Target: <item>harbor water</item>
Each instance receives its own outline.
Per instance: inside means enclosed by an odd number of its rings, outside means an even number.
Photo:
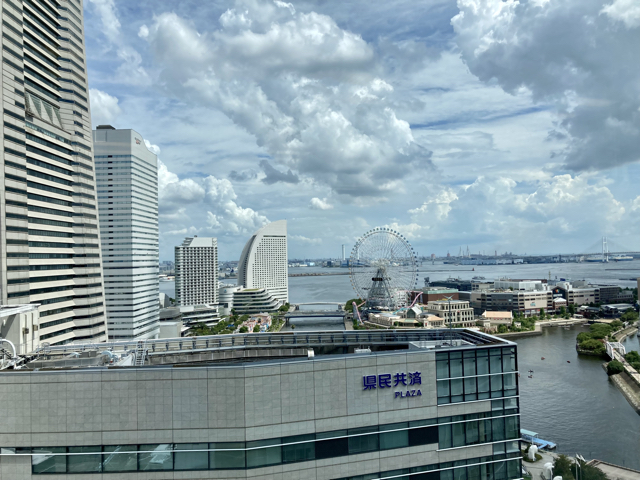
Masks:
[[[591,357],[578,356],[575,350],[575,337],[587,327],[577,325],[569,328],[556,327],[543,329],[543,335],[517,339],[521,401],[521,427],[539,433],[540,437],[558,444],[557,452],[572,455],[579,453],[589,459],[594,458],[640,470],[640,417],[628,403],[619,390],[611,383],[602,367],[603,360]],[[618,284],[622,287],[635,287],[637,282],[630,280],[640,276],[640,261],[607,264],[583,263],[524,265],[477,266],[432,265],[424,263],[420,268],[419,279],[429,276],[432,281],[455,277],[469,279],[475,276],[483,276],[490,280],[505,277],[524,279],[563,278],[576,280],[586,279],[594,283]],[[355,297],[348,275],[293,277],[289,278],[290,302],[297,303],[320,301],[342,302]],[[296,323],[296,330],[343,329],[342,321],[328,319],[300,320]],[[290,273],[346,273],[346,269],[329,269],[306,267],[290,269]],[[624,341],[625,349],[640,351],[638,337],[634,335]],[[160,282],[161,291],[174,297],[174,282]],[[532,378],[528,378],[528,370],[533,370]]]

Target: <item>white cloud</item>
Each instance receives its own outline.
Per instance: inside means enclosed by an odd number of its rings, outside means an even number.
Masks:
[[[178,176],[168,170],[166,166],[162,161],[158,160],[159,207],[161,215],[173,215],[180,209],[185,207],[190,204],[199,203],[203,201],[205,197],[205,189],[200,183],[193,179],[184,179],[180,180]]]
[[[161,151],[160,147],[158,145],[152,144],[151,144],[149,140],[146,139],[144,140],[146,148],[150,151],[156,155],[160,155]]]
[[[102,31],[107,38],[113,43],[117,43],[120,39],[121,34],[120,29],[121,25],[118,19],[114,2],[114,0],[89,0],[89,2],[98,13],[100,17],[102,25]]]
[[[288,235],[288,238],[293,241],[296,242],[308,245],[318,245],[322,243],[322,239],[318,238],[310,238],[300,235]]]
[[[150,84],[151,80],[146,70],[142,65],[142,57],[136,50],[128,46],[118,48],[117,55],[121,62],[116,71],[116,79],[121,83],[125,84],[146,86]]]
[[[465,246],[471,240],[476,244],[484,242],[491,248],[501,245],[507,246],[514,251],[542,252],[559,248],[566,252],[565,241],[587,239],[590,245],[596,236],[615,231],[627,221],[627,211],[623,203],[615,198],[604,181],[592,174],[570,175],[565,173],[546,180],[530,182],[517,182],[507,177],[480,177],[471,184],[459,187],[457,191],[445,190],[435,197],[441,201],[430,199],[417,208],[409,211],[414,222],[404,225],[394,224],[408,238],[431,240],[448,238]],[[584,214],[587,207],[590,214]]]
[[[319,199],[321,198],[313,197],[310,202],[309,207],[310,208],[316,210],[329,210],[334,208],[327,200],[327,198]]]
[[[439,221],[446,219],[452,208],[451,203],[458,199],[458,197],[451,188],[445,188],[440,191],[429,198],[419,207],[408,211],[409,214],[414,218],[419,217],[423,219],[427,217],[432,217]]]
[[[408,123],[400,118],[394,109],[392,86],[380,77],[374,49],[358,35],[340,28],[330,17],[312,12],[306,13],[264,1],[240,1],[220,17],[220,29],[199,33],[190,23],[173,13],[159,14],[149,29],[148,41],[162,72],[161,77],[170,93],[186,101],[207,104],[222,111],[238,125],[250,132],[277,164],[285,167],[286,175],[271,171],[279,181],[296,182],[299,175],[331,188],[342,199],[369,197],[385,198],[402,192],[403,179],[414,167],[424,171],[431,169],[430,152],[416,143]]]
[[[610,4],[604,6],[600,13],[604,13],[614,20],[621,21],[629,28],[640,27],[640,3],[636,0],[615,0]]]
[[[102,124],[110,124],[114,122],[122,112],[117,98],[97,89],[89,89],[90,98],[92,125],[95,127]]]
[[[149,34],[149,30],[147,26],[145,25],[141,25],[138,32],[138,36],[143,39],[145,39],[147,38]]]
[[[209,225],[214,231],[218,231],[227,235],[249,234],[261,227],[265,225],[269,222],[267,218],[250,208],[243,208],[236,203],[237,196],[230,181],[226,179],[219,179],[213,176],[209,176],[204,179],[205,195],[205,201],[209,210],[207,212],[207,217]]]
[[[629,46],[640,44],[640,28],[612,28],[608,16],[623,20],[628,26],[636,22],[638,5],[618,0],[604,9],[605,15],[600,15],[602,4],[594,1],[572,0],[561,2],[521,2],[514,0],[457,0],[460,13],[451,20],[462,56],[472,73],[485,82],[496,82],[507,92],[515,93],[527,88],[534,100],[554,103],[559,122],[552,133],[556,138],[565,137],[565,147],[553,155],[572,170],[604,169],[640,160],[640,131],[631,127],[640,124],[640,97],[637,92],[637,80],[640,76],[640,67],[636,50]]]

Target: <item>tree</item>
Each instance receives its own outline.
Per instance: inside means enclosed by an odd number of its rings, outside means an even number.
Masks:
[[[590,325],[590,331],[592,338],[597,339],[603,339],[607,337],[612,331],[612,327],[607,324],[598,323]]]
[[[633,310],[627,310],[619,319],[623,322],[633,323],[637,321],[638,321],[638,313]]]
[[[622,363],[616,360],[613,360],[607,364],[607,374],[610,376],[618,374],[623,372],[624,371],[624,367]]]
[[[603,343],[597,340],[593,339],[589,339],[579,344],[579,348],[583,350],[589,351],[597,355],[604,355],[606,351],[605,347]]]
[[[256,324],[253,329],[254,334],[255,333],[259,333],[260,331],[260,326]]]
[[[575,480],[572,470],[573,462],[574,461],[562,453],[555,459],[553,469],[553,473],[552,477],[561,476],[563,480]]]
[[[248,333],[248,327],[243,325],[241,328],[240,326],[239,333]]]
[[[281,306],[278,310],[280,312],[288,312],[290,308],[290,304],[289,303],[285,303],[285,304]]]
[[[576,311],[576,308],[574,304],[570,304],[572,305],[568,305],[568,309],[569,313],[571,316],[575,315]]]
[[[580,467],[579,474],[580,480],[609,480],[605,473],[593,466],[587,464],[583,462],[580,462]],[[577,468],[574,463],[572,470],[575,476]]]
[[[498,328],[498,333],[507,333],[508,329],[506,325],[499,325]]]
[[[631,364],[635,362],[640,362],[640,354],[636,351],[633,351],[633,350],[626,353],[625,358],[626,361]]]
[[[344,308],[345,312],[355,313],[353,311],[353,302],[357,303],[355,304],[359,306],[362,302],[362,300],[358,298],[353,298],[355,299],[351,299],[346,302]]]
[[[544,308],[540,308],[539,316],[541,320],[544,320],[545,318],[545,313]]]
[[[622,321],[618,320],[615,320],[611,322],[610,326],[611,326],[613,331],[616,331],[622,328],[623,326],[623,325]]]
[[[559,310],[560,314],[560,315],[564,317],[566,314],[567,313],[567,309],[563,306],[561,306]]]

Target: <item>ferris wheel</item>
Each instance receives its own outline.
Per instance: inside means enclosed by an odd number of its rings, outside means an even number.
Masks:
[[[377,227],[365,233],[362,237],[358,239],[352,250],[349,262],[351,284],[358,297],[365,300],[367,308],[396,309],[406,304],[407,292],[414,289],[418,280],[418,270],[416,254],[406,238],[395,230],[383,227]]]

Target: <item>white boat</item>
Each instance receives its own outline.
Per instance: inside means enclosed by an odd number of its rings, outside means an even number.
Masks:
[[[615,255],[610,257],[610,260],[618,262],[619,261],[630,261],[634,260],[634,257],[626,255]]]

